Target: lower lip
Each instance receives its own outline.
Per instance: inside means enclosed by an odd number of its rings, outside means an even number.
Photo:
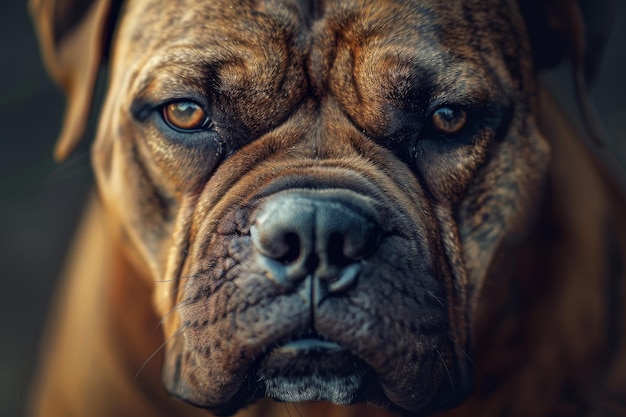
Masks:
[[[286,344],[273,350],[273,352],[280,354],[294,354],[319,353],[334,353],[346,350],[336,343],[315,339],[301,339],[299,340],[293,341]]]
[[[332,375],[342,375],[351,374],[360,367],[360,361],[348,350],[336,343],[315,338],[306,338],[292,341],[272,349],[263,356],[258,363],[258,371],[266,377],[289,376],[295,375],[300,376],[307,375],[312,373]]]

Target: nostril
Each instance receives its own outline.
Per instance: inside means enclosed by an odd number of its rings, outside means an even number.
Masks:
[[[344,235],[340,233],[332,233],[328,238],[327,247],[326,252],[328,257],[328,261],[330,265],[340,268],[342,268],[354,262],[355,258],[346,253],[345,247],[346,243],[346,239]]]
[[[250,229],[250,233],[253,246],[255,250],[264,256],[285,265],[292,263],[298,259],[301,255],[302,247],[301,240],[297,233],[291,232],[276,231],[271,228],[265,228],[262,226],[253,225]]]
[[[285,253],[274,258],[277,260],[277,261],[287,265],[292,263],[296,261],[301,255],[301,245],[299,236],[296,233],[290,232],[289,233],[285,233],[282,239],[284,245],[280,245],[287,249],[286,250]]]
[[[368,221],[368,219],[357,214],[344,215],[343,219],[344,223],[338,227],[339,231],[335,231],[329,234],[326,239],[326,246],[325,250],[329,264],[342,268],[357,261],[369,258],[375,253],[379,245],[380,234],[377,225]]]

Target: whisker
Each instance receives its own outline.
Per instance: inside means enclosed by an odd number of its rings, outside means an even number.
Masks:
[[[195,374],[201,367],[198,363],[191,372],[189,372],[187,377],[184,376],[186,375],[181,375],[180,381],[181,385],[181,389],[184,393],[185,387],[186,386],[190,386],[193,378]]]
[[[144,362],[137,372],[135,376],[135,379],[137,379],[142,371],[146,366],[156,355],[158,353],[166,346],[169,341],[178,336],[182,336],[182,331],[187,327],[181,327],[169,337],[150,355]]]
[[[89,156],[89,152],[82,152],[66,160],[41,179],[41,184],[51,184],[66,180],[84,169],[89,169],[90,165]]]
[[[180,280],[192,279],[197,278],[201,275],[198,274],[196,274],[192,275],[179,277],[174,278],[165,280],[155,280],[152,282],[159,283],[163,283],[172,282]]]
[[[474,361],[471,357],[456,340],[452,337],[448,335],[448,337],[453,343],[464,355],[473,366],[476,370],[477,367]]]
[[[253,378],[253,372],[251,371],[247,374],[246,379],[246,381],[249,393],[250,392],[251,392],[251,396],[252,398],[256,398],[257,391],[258,393],[261,388],[264,388],[264,384],[260,383],[264,380],[263,379],[260,375],[255,378]],[[254,383],[254,390],[252,390],[253,386]]]
[[[155,329],[156,329],[164,324],[167,319],[172,314],[177,310],[181,308],[189,305],[193,303],[194,299],[191,297],[183,300],[173,306],[160,320],[155,327]]]
[[[452,393],[455,399],[457,398],[455,390],[453,381],[447,365],[444,358],[443,357],[440,352],[437,348],[434,348],[436,352],[441,360],[443,364],[449,379],[449,381],[451,385]]]
[[[289,409],[288,404],[290,403],[284,403],[285,408],[287,413],[289,417],[293,417]]]
[[[438,296],[431,291],[429,290],[425,290],[426,293],[434,299],[440,303],[440,305],[445,306],[443,305],[450,307],[456,311],[461,313],[461,310],[457,307],[453,305],[448,301]]]
[[[299,417],[303,417],[303,413],[299,410],[298,406],[300,405],[301,406],[304,404],[300,402],[301,403],[293,403],[293,406],[296,411],[297,412]]]

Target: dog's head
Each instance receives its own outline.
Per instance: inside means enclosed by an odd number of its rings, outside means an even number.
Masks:
[[[423,414],[462,402],[471,386],[471,330],[478,296],[492,258],[503,239],[522,226],[547,163],[548,147],[537,128],[533,66],[526,28],[516,1],[324,1],[127,1],[121,6],[102,0],[89,8],[76,6],[81,2],[40,2],[39,11],[49,67],[70,92],[71,99],[59,156],[66,153],[81,133],[90,95],[106,42],[107,20],[119,11],[119,20],[110,55],[110,81],[92,154],[101,195],[139,265],[154,283],[156,309],[164,318],[166,345],[164,380],[168,391],[190,403],[227,413],[265,395],[282,401],[328,400],[340,404],[369,401],[404,413]]]

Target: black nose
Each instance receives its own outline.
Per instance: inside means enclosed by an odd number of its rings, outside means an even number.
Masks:
[[[253,246],[271,279],[286,285],[293,285],[309,275],[313,275],[326,283],[329,292],[338,292],[350,287],[358,277],[361,260],[368,258],[376,252],[379,239],[379,224],[376,211],[368,199],[353,192],[339,191],[309,192],[299,191],[287,192],[271,197],[260,209],[251,228],[251,235]]]

